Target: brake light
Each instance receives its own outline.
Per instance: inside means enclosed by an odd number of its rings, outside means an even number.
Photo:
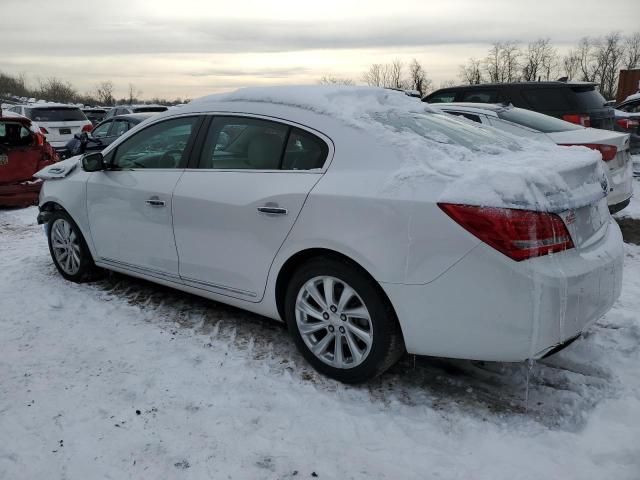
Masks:
[[[45,129],[47,128],[41,127],[40,128],[41,133],[46,134],[50,133]]]
[[[82,132],[86,132],[88,133],[92,131],[93,129],[93,125],[91,124],[87,124],[82,127]]]
[[[600,152],[603,160],[606,162],[613,160],[617,154],[617,148],[616,146],[601,144],[562,144],[562,146],[583,146]]]
[[[637,128],[640,124],[639,120],[623,118],[625,119],[619,119],[615,122],[624,129],[630,130],[629,129]]]
[[[589,115],[585,114],[565,114],[562,118],[566,121],[586,127],[590,127],[591,123]]]
[[[481,240],[515,261],[521,261],[531,258],[558,252],[573,248],[574,244],[564,222],[558,215],[551,213],[503,208],[471,206],[467,205],[444,203],[437,203],[442,210],[462,227]]]

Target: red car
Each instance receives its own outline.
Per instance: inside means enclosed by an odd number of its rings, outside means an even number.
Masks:
[[[0,207],[25,207],[37,203],[42,181],[33,177],[37,171],[59,160],[56,152],[46,140],[39,128],[26,117],[10,112],[3,112],[0,108]]]

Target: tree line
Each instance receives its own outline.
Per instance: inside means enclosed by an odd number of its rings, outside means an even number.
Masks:
[[[489,49],[486,56],[481,58],[469,58],[467,62],[459,66],[458,77],[461,83],[474,84],[493,82],[503,82],[555,80],[565,77],[569,80],[594,82],[598,84],[601,92],[607,99],[613,99],[616,94],[620,69],[631,69],[640,68],[640,32],[625,36],[618,32],[613,32],[602,37],[584,37],[563,56],[548,38],[540,38],[525,45],[511,41],[493,43]],[[423,96],[434,88],[434,84],[428,77],[426,68],[415,58],[408,62],[397,59],[385,64],[380,63],[372,64],[361,76],[362,83],[371,86],[416,90]],[[355,80],[348,78],[329,75],[321,78],[319,83],[355,85]],[[456,80],[449,80],[441,83],[440,88],[455,85]]]
[[[141,97],[143,92],[132,83],[128,84],[127,96],[117,99],[114,95],[114,84],[110,81],[103,81],[96,84],[93,89],[88,92],[81,94],[70,82],[54,77],[43,79],[38,79],[35,86],[30,86],[24,74],[13,76],[0,72],[0,95],[11,95],[55,102],[66,103],[77,103],[88,105],[112,106],[118,104],[126,104],[143,103]],[[147,103],[156,103],[170,105],[186,102],[190,100],[178,98],[171,100],[156,97],[148,100]]]

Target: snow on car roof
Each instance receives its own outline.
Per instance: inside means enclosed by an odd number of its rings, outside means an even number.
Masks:
[[[631,100],[640,99],[640,92],[634,94],[632,94],[628,96],[627,97],[624,101],[626,102],[627,101]]]
[[[269,112],[268,105],[289,107],[298,111],[292,119],[314,126],[312,115],[303,115],[308,112],[330,117],[345,125],[370,135],[372,140],[391,148],[399,162],[388,183],[390,189],[415,188],[424,182],[435,181],[447,185],[440,200],[459,203],[524,208],[535,204],[536,208],[553,210],[584,205],[603,195],[601,183],[604,174],[599,162],[601,154],[583,147],[560,147],[514,136],[489,128],[475,125],[444,115],[419,100],[392,90],[370,87],[317,85],[247,88],[228,93],[212,95],[196,99],[181,109],[179,113],[211,111],[262,113]],[[160,115],[169,116],[176,113],[170,111]],[[580,175],[566,173],[582,171]]]

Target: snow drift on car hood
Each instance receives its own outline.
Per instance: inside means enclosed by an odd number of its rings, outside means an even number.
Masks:
[[[513,136],[490,128],[472,124],[438,112],[416,99],[393,90],[365,87],[325,86],[288,86],[280,87],[246,88],[225,94],[213,95],[194,100],[192,104],[208,102],[261,102],[294,107],[333,117],[347,125],[370,133],[376,140],[394,147],[402,161],[387,183],[390,188],[417,187],[429,180],[445,185],[439,201],[476,205],[557,211],[587,205],[606,195],[606,177],[602,168],[599,153],[583,147],[563,147]]]
[[[48,166],[37,172],[34,176],[41,179],[46,180],[64,178],[76,168],[80,161],[83,155],[78,155],[58,162],[52,165]]]

